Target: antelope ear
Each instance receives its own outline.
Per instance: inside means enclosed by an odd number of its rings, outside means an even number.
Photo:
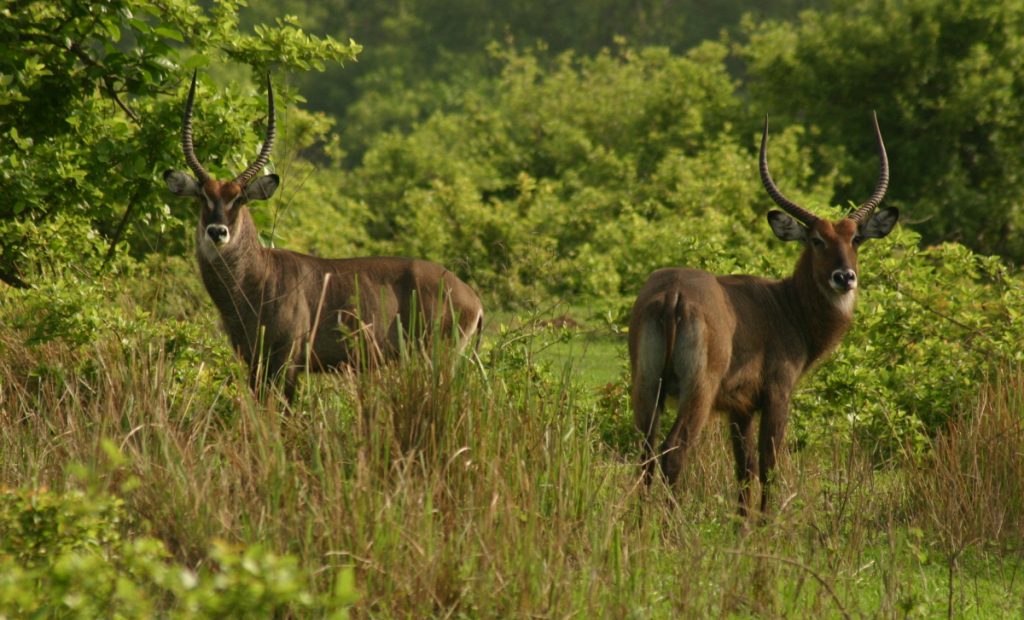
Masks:
[[[247,200],[267,200],[273,195],[279,185],[280,177],[275,174],[270,174],[259,178],[251,182],[243,191]]]
[[[168,170],[164,173],[163,177],[170,191],[177,196],[193,197],[199,195],[201,190],[197,181],[189,175],[180,171]]]
[[[865,238],[882,238],[889,234],[899,219],[899,212],[897,208],[891,207],[887,207],[876,212],[871,216],[869,220],[860,226],[860,234]]]
[[[807,237],[808,229],[791,216],[780,211],[772,210],[767,215],[768,221],[774,233],[780,240],[787,241],[805,241]]]

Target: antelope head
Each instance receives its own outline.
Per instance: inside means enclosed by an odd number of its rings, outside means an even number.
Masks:
[[[207,247],[219,251],[237,237],[238,228],[244,206],[251,200],[264,200],[271,197],[279,184],[280,178],[275,174],[266,175],[254,180],[255,175],[260,172],[269,160],[276,133],[274,98],[269,76],[267,82],[269,117],[265,141],[255,161],[233,180],[228,181],[213,179],[199,161],[194,152],[192,132],[192,113],[196,89],[196,73],[194,72],[185,108],[182,131],[182,147],[186,162],[195,176],[179,171],[169,170],[164,173],[164,179],[173,194],[195,197],[200,204],[199,237],[200,247]]]
[[[867,239],[885,237],[898,221],[899,214],[896,208],[889,207],[874,212],[886,193],[889,180],[889,169],[887,156],[876,115],[873,120],[880,160],[879,177],[871,197],[842,219],[834,222],[820,218],[785,197],[775,184],[768,170],[767,155],[768,120],[766,115],[760,151],[759,165],[762,182],[771,198],[784,212],[773,210],[768,213],[768,221],[775,235],[783,241],[802,241],[806,247],[800,263],[809,262],[811,276],[820,291],[839,307],[852,308],[851,303],[858,285],[857,251],[861,243]]]

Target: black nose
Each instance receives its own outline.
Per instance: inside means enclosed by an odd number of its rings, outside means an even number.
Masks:
[[[208,236],[213,243],[220,244],[226,241],[229,235],[228,229],[225,225],[217,224],[214,224],[207,226],[206,231]]]
[[[855,288],[857,279],[856,273],[851,269],[838,269],[832,272],[832,282],[834,287],[840,290],[848,290]]]

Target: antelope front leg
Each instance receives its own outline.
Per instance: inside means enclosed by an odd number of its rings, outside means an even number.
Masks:
[[[753,416],[745,413],[731,413],[729,425],[731,441],[735,459],[735,473],[739,485],[738,498],[738,511],[740,516],[746,518],[749,512],[751,488],[750,487],[752,478],[757,475],[758,465],[755,447],[753,429]]]
[[[287,347],[282,354],[282,349],[278,348],[268,354],[257,356],[249,365],[249,387],[259,400],[263,400],[267,395],[266,391],[269,386],[276,383],[284,372],[285,384],[284,388],[286,397],[289,403],[293,395],[297,373],[293,365],[289,364],[289,356]]]
[[[783,448],[784,439],[789,410],[789,403],[788,398],[779,398],[769,402],[762,411],[759,432],[759,445],[760,479],[762,489],[761,506],[761,514],[766,516],[770,498],[770,486],[773,482],[773,471],[777,462],[777,457]]]
[[[287,403],[291,405],[293,401],[297,385],[300,367],[297,363],[291,363],[284,371],[284,395]]]

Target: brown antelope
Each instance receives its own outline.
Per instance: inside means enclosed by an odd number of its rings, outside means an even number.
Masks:
[[[718,276],[696,269],[668,268],[655,271],[643,286],[631,311],[629,341],[632,382],[631,400],[637,427],[644,436],[644,475],[649,484],[655,467],[653,449],[659,426],[659,416],[669,395],[678,398],[678,415],[659,451],[661,466],[669,484],[673,485],[712,410],[727,413],[739,487],[739,511],[744,517],[749,510],[751,478],[760,473],[762,515],[767,511],[771,473],[783,441],[792,392],[798,381],[816,361],[833,351],[850,325],[858,286],[857,251],[863,240],[887,236],[899,218],[896,208],[887,208],[874,212],[886,193],[889,177],[887,156],[876,117],[874,125],[880,159],[879,177],[872,197],[836,223],[821,219],[784,197],[773,181],[767,165],[768,122],[766,117],[760,152],[760,176],[769,196],[786,212],[770,211],[767,220],[778,239],[805,244],[792,275],[779,281],[748,275]],[[761,412],[757,456],[754,449],[753,417]]]
[[[448,335],[457,327],[458,350],[464,349],[475,333],[479,342],[484,310],[476,293],[449,270],[434,263],[418,259],[391,257],[324,259],[287,250],[263,247],[247,205],[252,200],[269,200],[280,182],[276,173],[255,178],[269,160],[275,136],[275,114],[273,93],[268,76],[268,124],[265,142],[255,161],[232,181],[213,180],[195,156],[192,134],[192,113],[197,81],[194,73],[185,108],[182,133],[183,156],[196,179],[183,172],[168,170],[163,176],[172,194],[197,198],[199,218],[196,234],[196,253],[203,282],[219,312],[232,346],[248,364],[250,386],[257,392],[263,375],[276,379],[283,375],[285,397],[292,401],[299,370],[322,371],[357,362],[358,341],[387,357],[393,356],[403,336],[424,336],[435,323]]]

